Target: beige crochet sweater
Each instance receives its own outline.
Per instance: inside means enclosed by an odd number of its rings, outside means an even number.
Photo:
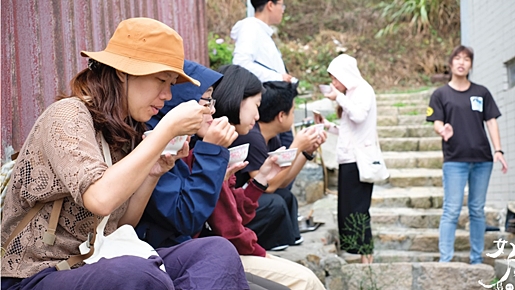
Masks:
[[[49,106],[36,122],[21,150],[13,170],[6,197],[1,232],[2,243],[6,241],[17,225],[36,202],[47,203],[36,215],[20,234],[8,245],[1,245],[6,248],[6,253],[1,262],[2,277],[29,277],[46,268],[54,266],[59,262],[79,253],[78,245],[87,239],[87,234],[93,231],[94,217],[83,205],[82,195],[90,185],[102,176],[107,167],[103,159],[99,135],[95,132],[91,115],[84,104],[77,97],[59,101]],[[45,245],[41,239],[47,228],[53,200],[64,198],[64,203],[62,208],[56,233],[56,240],[53,246]],[[116,228],[119,220],[126,210],[127,202],[112,213],[106,228],[106,234],[113,232]],[[111,152],[114,164],[124,156],[124,152]]]

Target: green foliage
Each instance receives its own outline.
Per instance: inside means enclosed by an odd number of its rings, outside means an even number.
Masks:
[[[399,103],[395,103],[394,102],[393,107],[405,107],[406,105],[406,104],[402,102],[397,102]]]
[[[455,5],[459,7],[458,0],[394,0],[386,2],[384,1],[377,5],[377,9],[382,10],[382,17],[386,19],[388,24],[377,32],[376,37],[380,37],[397,32],[400,26],[407,25],[411,28],[413,33],[420,33],[423,31],[427,31],[436,37],[437,35],[437,26],[449,23],[449,14],[441,10],[449,9],[448,5]],[[442,40],[440,37],[440,43]]]
[[[366,255],[372,253],[374,247],[373,240],[370,241],[370,244],[364,244],[363,242],[365,239],[365,234],[366,230],[370,228],[370,218],[366,214],[360,213],[351,213],[347,218],[345,224],[344,222],[343,230],[351,233],[350,235],[346,235],[341,237],[341,243],[340,247],[344,250],[357,249],[358,253],[362,255]]]
[[[336,112],[332,113],[324,117],[328,120],[328,121],[333,122],[338,119]]]
[[[282,53],[284,62],[291,74],[300,80],[299,91],[304,93],[313,92],[313,99],[322,97],[318,90],[318,85],[331,82],[326,70],[331,60],[341,53],[346,53],[356,58],[361,74],[372,86],[376,93],[387,92],[401,92],[422,87],[434,86],[430,77],[434,74],[447,72],[447,57],[452,48],[460,43],[460,25],[459,0],[381,0],[288,0],[282,23],[276,26],[277,32],[273,37]],[[218,54],[214,41],[218,37],[229,40],[229,34],[234,23],[245,18],[245,0],[227,0],[225,1],[206,1],[207,12],[210,46],[209,50],[212,66],[216,67],[229,62],[230,54],[223,60]],[[378,31],[394,21],[389,17],[381,15],[388,4],[400,6],[392,6],[384,13],[391,14],[401,10],[406,16],[397,16],[397,33],[374,38]],[[425,13],[430,25],[415,34],[418,28],[415,24],[425,22]],[[409,12],[419,15],[412,24]],[[215,47],[217,55],[213,55]],[[233,50],[226,41],[228,48]]]
[[[402,115],[408,115],[415,116],[420,114],[419,111],[415,110],[411,110],[413,111],[409,111]]]
[[[320,84],[325,84],[331,82],[327,70],[329,64],[338,54],[338,46],[330,40],[330,42],[319,39],[314,39],[306,44],[304,44],[299,41],[293,41],[285,45],[281,45],[280,48],[285,63],[291,71],[289,72],[300,80],[299,87],[299,91],[304,92],[314,91],[314,87]]]
[[[313,84],[303,79],[299,81],[298,90],[300,94],[305,94],[313,91]]]
[[[215,70],[219,68],[220,66],[232,63],[232,55],[234,47],[230,42],[225,40],[221,38],[217,34],[209,33],[208,40],[209,57],[210,63],[210,67]]]

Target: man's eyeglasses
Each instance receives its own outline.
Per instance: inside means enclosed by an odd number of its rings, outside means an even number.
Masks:
[[[279,5],[281,5],[283,11],[285,11],[286,7],[286,5],[281,2],[277,2],[274,4]]]
[[[201,105],[204,105],[202,106],[209,107],[211,111],[214,107],[216,102],[216,99],[210,98],[201,98],[199,99],[207,102]]]

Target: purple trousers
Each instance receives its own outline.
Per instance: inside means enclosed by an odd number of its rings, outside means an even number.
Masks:
[[[95,289],[199,289],[249,289],[244,270],[237,252],[233,245],[225,239],[220,237],[208,237],[188,241],[174,247],[157,249],[159,257],[153,256],[148,259],[131,256],[126,256],[110,259],[100,259],[97,263],[84,265],[78,268],[70,270],[58,271],[54,268],[48,268],[26,279],[2,277],[2,289],[51,289],[55,290],[64,289],[82,289],[86,290]],[[159,269],[160,264],[165,264],[166,273]]]

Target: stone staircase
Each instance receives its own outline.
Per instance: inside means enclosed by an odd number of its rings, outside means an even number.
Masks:
[[[413,274],[412,279],[419,279],[417,269],[427,267],[439,273],[442,279],[457,268],[468,267],[470,247],[468,225],[468,211],[465,198],[456,233],[454,263],[443,264],[436,263],[439,259],[438,242],[439,236],[438,229],[443,203],[441,138],[434,133],[432,123],[425,122],[425,115],[431,91],[418,92],[420,93],[406,94],[378,95],[377,99],[379,140],[385,161],[390,172],[390,178],[382,184],[375,184],[370,212],[374,242],[374,264],[385,265],[398,265],[405,268],[407,262]],[[284,253],[285,257],[300,261],[302,257],[309,257],[314,252],[334,252],[348,264],[359,263],[359,256],[343,253],[328,246],[337,235],[336,218],[336,197],[330,195],[313,205],[315,220],[319,219],[327,223],[326,233],[323,238],[325,246],[314,246],[320,237],[310,233],[303,235],[308,243],[305,249]],[[329,134],[327,142],[322,146],[322,153],[325,165],[329,172],[329,192],[337,193],[337,166],[334,152],[336,136]],[[501,239],[515,244],[515,235],[504,232],[494,231],[485,233],[485,240],[484,263],[492,266],[497,262],[485,254],[497,252],[495,241]],[[324,99],[307,105],[308,111],[316,109],[326,116],[334,112],[333,103]],[[498,227],[500,210],[493,208],[485,208],[487,224]],[[343,278],[326,278],[326,286],[337,280],[337,283],[350,283],[343,268]],[[479,286],[476,281],[482,278],[475,274],[477,269],[470,268],[472,275],[467,278],[472,286]],[[506,259],[511,249],[508,242],[507,250],[496,260]],[[451,288],[426,287],[418,288],[414,286],[406,289],[455,289]],[[304,108],[295,114],[304,116]],[[449,275],[449,283],[456,282],[459,286],[459,281],[453,281]],[[327,261],[322,263],[328,270]],[[330,289],[341,289],[336,286]],[[330,217],[328,211],[333,211]]]

